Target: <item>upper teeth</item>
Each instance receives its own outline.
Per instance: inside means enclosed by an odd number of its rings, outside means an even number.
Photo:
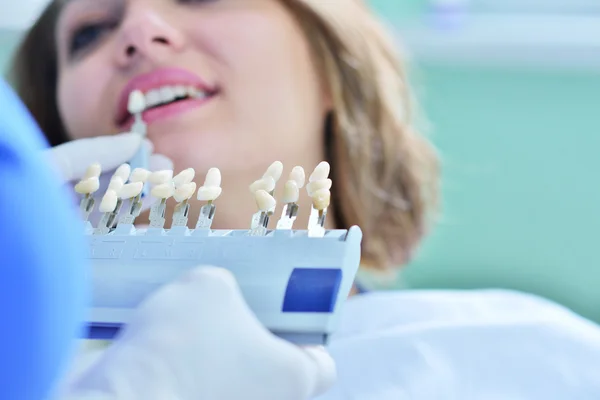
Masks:
[[[179,85],[175,86],[165,86],[151,90],[144,94],[147,108],[153,107],[160,104],[169,103],[178,98],[188,97],[199,98],[203,98],[208,96],[208,93],[194,87],[190,87]]]

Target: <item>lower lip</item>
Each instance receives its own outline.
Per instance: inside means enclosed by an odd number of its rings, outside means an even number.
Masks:
[[[143,121],[147,124],[149,124],[176,116],[198,107],[202,106],[211,100],[213,96],[202,98],[181,100],[176,102],[150,109],[150,110],[143,112],[142,117]],[[130,129],[134,121],[133,117],[130,117],[123,126],[125,129]]]

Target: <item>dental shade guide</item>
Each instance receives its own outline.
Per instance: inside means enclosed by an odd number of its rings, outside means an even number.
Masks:
[[[194,180],[195,176],[195,171],[192,167],[182,171],[174,177],[173,178],[173,183],[176,188],[178,188],[182,186],[190,183]]]
[[[93,295],[86,337],[92,339],[112,339],[130,319],[136,307],[149,295],[163,285],[175,279],[184,271],[200,265],[214,265],[224,267],[234,274],[246,301],[261,323],[275,335],[298,345],[325,345],[339,324],[340,312],[353,285],[360,261],[360,245],[362,238],[360,228],[325,230],[325,219],[330,200],[329,164],[320,163],[305,184],[304,169],[295,166],[287,178],[281,199],[283,209],[275,230],[269,231],[268,224],[276,209],[276,201],[273,195],[276,183],[282,175],[283,166],[275,162],[251,188],[258,211],[258,222],[249,229],[211,229],[216,210],[215,202],[222,194],[220,170],[212,167],[206,175],[204,184],[197,189],[197,200],[203,203],[195,229],[188,228],[191,200],[196,188],[194,169],[185,170],[174,176],[170,169],[151,173],[143,169],[130,169],[126,163],[115,172],[99,206],[103,220],[94,231],[85,233],[90,241],[90,258],[93,275]],[[149,228],[134,228],[135,217],[139,214],[140,193],[145,184],[152,185],[151,195],[157,199],[151,209]],[[311,201],[312,221],[307,229],[294,230],[293,225],[297,216],[300,193],[304,186]],[[84,200],[95,186],[90,179],[100,174],[96,165],[77,190]],[[170,229],[166,229],[166,201],[173,196],[176,204]],[[115,221],[122,208],[123,213],[115,230]]]
[[[120,218],[118,225],[133,225],[136,217],[138,217],[141,211],[142,204],[141,199],[141,194],[144,187],[144,182],[140,181],[135,181],[124,185],[119,193],[119,198],[123,201],[128,200],[129,206],[126,213]]]
[[[275,161],[268,167],[262,178],[265,179],[270,178],[268,177],[272,178],[274,182],[272,190],[267,192],[272,196],[274,196],[274,189],[277,183],[281,177],[283,172],[283,164],[279,161]]]
[[[104,195],[100,204],[99,211],[103,213],[103,215],[97,227],[94,231],[94,235],[105,235],[111,232],[112,228],[112,224],[114,220],[119,213],[122,202],[118,196],[118,192],[112,189],[108,189]]]
[[[75,185],[74,189],[76,193],[84,195],[84,196],[80,203],[80,210],[83,221],[87,224],[89,220],[89,217],[93,210],[95,205],[95,201],[93,195],[100,187],[99,178],[102,170],[99,164],[96,163],[91,165],[88,168],[83,178],[79,183]]]
[[[129,164],[122,164],[115,172],[112,177],[108,187],[102,199],[99,209],[103,214],[94,232],[94,235],[104,235],[109,233],[114,229],[116,221],[121,209],[123,201],[119,197],[120,192],[124,186],[124,182],[128,181],[131,170]]]
[[[120,219],[118,225],[123,226],[133,225],[136,219],[140,214],[142,207],[142,197],[146,184],[151,172],[143,168],[136,168],[131,173],[128,184],[123,186],[122,191],[119,197],[123,200],[128,199],[129,207],[126,213]]]
[[[196,184],[193,180],[195,176],[195,169],[189,168],[182,171],[173,178],[173,182],[175,189],[173,197],[178,202],[174,210],[172,228],[179,227],[179,229],[187,229],[190,207],[189,201],[196,191]]]
[[[313,202],[311,212],[312,213],[316,214],[316,220],[313,225],[308,227],[308,237],[323,237],[325,234],[325,230],[324,226],[327,213],[327,209],[330,203],[330,193],[329,189],[324,188],[314,192],[312,198]]]
[[[284,204],[281,217],[276,225],[276,229],[281,230],[291,230],[296,219],[299,207],[297,203],[299,198],[300,191],[305,183],[305,173],[303,167],[295,166],[292,170],[288,179],[284,186],[284,192],[282,200]]]
[[[208,203],[202,207],[201,206],[199,217],[196,226],[196,233],[209,233],[215,215],[216,209],[214,202],[222,194],[221,181],[222,177],[219,168],[210,168],[206,175],[204,184],[198,189],[197,196],[197,200]]]
[[[132,132],[136,132],[144,138],[147,136],[147,127],[142,117],[143,112],[147,109],[146,99],[144,95],[141,91],[137,90],[131,92],[128,101],[128,112],[133,116],[134,120],[131,130]],[[139,149],[132,159],[128,162],[133,170],[140,169],[147,170],[149,167],[150,149],[143,142]],[[145,197],[147,194],[147,187],[145,184],[139,197]]]
[[[187,227],[188,223],[190,206],[189,199],[193,196],[196,191],[196,182],[189,182],[176,187],[173,196],[178,204],[176,205],[173,217],[173,227]]]
[[[275,179],[271,176],[267,175],[256,181],[251,184],[249,189],[256,201],[256,193],[260,190],[266,191],[269,195],[273,196],[274,191],[276,184]],[[262,213],[263,212],[259,210],[252,216],[250,229],[252,230],[258,227],[260,223]]]
[[[150,213],[150,228],[162,231],[164,228],[166,221],[165,214],[166,216],[166,203],[169,198],[173,196],[175,189],[172,179],[173,177],[173,170],[164,170],[162,171],[158,171],[150,174],[149,181],[155,185],[151,191],[151,195],[159,200],[152,205]]]
[[[309,237],[320,237],[324,236],[325,232],[324,226],[327,213],[327,209],[330,203],[330,190],[332,186],[332,181],[328,178],[330,171],[330,166],[327,162],[323,161],[313,171],[309,178],[309,182],[306,187],[307,192],[312,201],[311,211],[307,228]]]
[[[279,161],[274,161],[267,169],[261,178],[252,183],[249,188],[252,195],[256,198],[256,194],[258,190],[265,190],[270,196],[274,196],[275,187],[283,172],[283,164]],[[260,218],[264,218],[260,210],[252,216],[250,229],[252,231],[258,228],[262,223]],[[268,224],[268,217],[267,222]]]
[[[260,189],[255,192],[255,199],[258,209],[259,216],[258,225],[250,229],[249,236],[265,236],[267,232],[269,220],[273,214],[276,206],[276,201],[272,195],[263,189]],[[254,223],[254,218],[252,222]]]
[[[147,127],[142,118],[142,114],[146,109],[146,102],[144,94],[140,90],[135,90],[130,93],[128,100],[128,112],[134,117],[134,122],[130,131],[138,133],[142,136],[145,137],[147,133]]]

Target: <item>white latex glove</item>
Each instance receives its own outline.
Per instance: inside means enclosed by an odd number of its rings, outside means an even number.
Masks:
[[[47,155],[58,170],[65,182],[76,182],[84,176],[86,170],[92,163],[97,162],[101,164],[103,169],[103,175],[108,175],[109,178],[117,167],[133,158],[138,149],[143,145],[149,146],[152,151],[152,144],[133,131],[114,135],[88,138],[71,141],[46,150]],[[172,168],[173,164],[169,159],[161,155],[153,154],[150,158],[150,167],[156,167],[162,169]]]
[[[152,145],[148,140],[144,140],[138,133],[128,133],[75,140],[49,149],[44,151],[52,164],[56,167],[58,173],[69,186],[70,191],[74,194],[73,188],[84,175],[88,167],[93,163],[98,162],[102,167],[102,174],[100,178],[100,188],[93,197],[97,198],[95,211],[90,218],[91,222],[98,218],[98,207],[113,174],[120,165],[132,159],[141,146],[148,146],[152,152]],[[163,155],[153,154],[149,157],[149,171],[155,171],[174,168],[172,161]],[[150,208],[151,196],[146,197],[142,209]]]
[[[263,327],[245,303],[233,275],[226,270],[212,267],[200,267],[187,273],[178,280],[165,286],[145,301],[138,309],[133,319],[113,345],[86,371],[70,384],[63,399],[78,400],[306,400],[324,392],[333,384],[336,374],[334,362],[325,350],[319,347],[301,348],[276,337]]]

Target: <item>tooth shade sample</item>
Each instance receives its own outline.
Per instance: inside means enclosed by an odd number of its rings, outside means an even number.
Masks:
[[[146,107],[146,102],[144,94],[140,90],[136,90],[131,92],[129,96],[128,103],[128,109],[129,113],[133,114],[137,114],[143,112]]]
[[[99,182],[99,178],[95,177],[91,177],[81,181],[77,184],[76,184],[74,188],[77,193],[82,194],[90,194],[96,192],[99,188],[100,184]]]
[[[148,181],[153,184],[158,185],[164,184],[172,180],[173,176],[173,171],[171,170],[164,170],[160,171],[157,171],[150,174]]]
[[[203,186],[199,188],[197,195],[197,199],[201,201],[213,201],[217,199],[221,194],[223,189],[217,186]]]
[[[290,203],[294,203],[298,202],[300,189],[299,189],[297,184],[295,180],[290,180],[285,183],[283,195],[282,199],[283,203],[289,204]]]
[[[141,192],[143,188],[143,182],[135,182],[124,185],[121,190],[118,194],[121,199],[125,199],[132,198],[138,196]]]
[[[329,206],[330,202],[330,191],[327,189],[321,189],[313,193],[312,198],[313,203],[313,207],[318,210],[323,210],[327,208]]]
[[[82,180],[84,180],[90,178],[95,178],[99,177],[102,171],[101,165],[98,163],[94,163],[89,166],[86,171]]]
[[[210,187],[220,187],[221,185],[221,173],[219,169],[217,168],[211,168],[207,173],[204,184],[203,186]]]
[[[167,199],[173,195],[174,193],[174,188],[172,184],[170,183],[162,183],[152,188],[151,193],[151,195],[157,198],[162,199]]]
[[[318,165],[310,176],[309,178],[309,182],[317,181],[327,179],[329,175],[330,171],[330,166],[328,162],[324,161],[318,164]]]
[[[132,171],[130,178],[129,177],[130,182],[145,182],[149,179],[150,173],[151,172],[147,170],[142,168],[137,168]]]
[[[291,171],[289,176],[289,180],[292,180],[296,182],[298,188],[300,189],[304,186],[306,178],[305,176],[305,172],[303,168],[299,166],[295,166]]]
[[[330,179],[324,179],[324,180],[309,182],[309,183],[306,187],[306,188],[308,195],[312,197],[313,193],[319,190],[324,189],[330,190],[332,186],[332,180]]]
[[[105,213],[113,212],[115,209],[117,204],[118,198],[117,194],[115,191],[111,190],[107,190],[105,194],[102,199],[101,203],[99,207],[99,211]]]
[[[195,171],[192,167],[182,171],[173,178],[173,182],[176,188],[191,183],[195,176]]]
[[[114,176],[109,183],[107,190],[113,190],[118,193],[120,192],[124,185],[124,182],[121,177],[115,176]]]
[[[266,176],[266,177],[260,179],[256,181],[250,185],[250,192],[252,193],[256,193],[256,191],[261,190],[265,190],[263,191],[269,192],[273,191],[275,188],[276,183],[274,179],[270,176]]]
[[[182,202],[191,198],[195,192],[196,190],[196,183],[194,182],[190,182],[177,187],[176,189],[173,196],[176,201],[178,202]]]
[[[275,182],[277,182],[280,178],[283,172],[283,164],[279,161],[274,161],[268,168],[263,176],[263,178],[268,177],[272,177]]]
[[[267,212],[272,209],[276,207],[276,200],[269,193],[264,190],[258,190],[255,194],[255,198],[258,209],[262,212]]]

